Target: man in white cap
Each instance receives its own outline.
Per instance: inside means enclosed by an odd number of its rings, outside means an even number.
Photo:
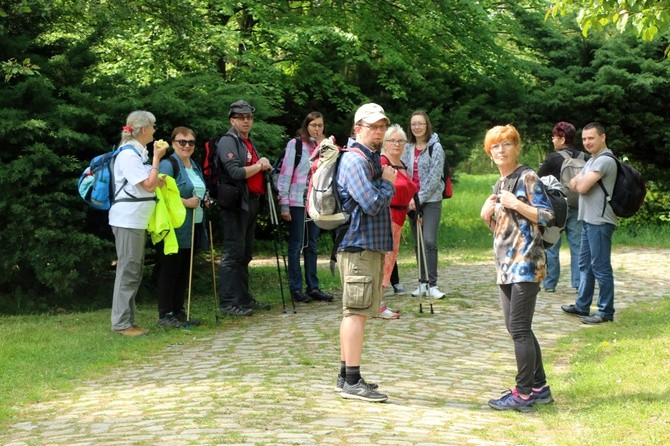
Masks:
[[[355,114],[354,125],[355,138],[349,141],[349,151],[342,155],[337,175],[338,191],[344,209],[350,211],[350,223],[338,247],[337,258],[343,291],[343,317],[340,327],[341,363],[337,384],[343,398],[380,402],[387,400],[387,395],[377,392],[377,384],[367,383],[361,378],[360,368],[364,339],[365,323],[368,317],[375,317],[378,313],[382,296],[382,282],[385,253],[393,249],[389,204],[395,191],[393,186],[398,172],[390,166],[381,166],[379,155],[385,132],[390,122],[380,105],[369,103],[360,107]]]

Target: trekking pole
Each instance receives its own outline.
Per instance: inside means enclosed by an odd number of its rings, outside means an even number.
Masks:
[[[194,243],[195,221],[195,216],[196,210],[194,207],[192,210],[191,241],[190,260],[189,268],[189,272],[188,293],[187,302],[186,321],[184,327],[185,330],[190,330],[190,307],[192,287],[193,264],[194,252]]]
[[[218,310],[219,304],[217,292],[216,276],[215,269],[214,249],[213,244],[213,237],[212,224],[211,219],[208,221],[209,227],[209,234],[210,252],[212,271],[213,294],[214,298],[215,306],[215,324],[219,326],[219,319]]]
[[[273,239],[275,251],[278,277],[282,302],[283,313],[286,313],[286,307],[283,283],[281,274],[281,270],[279,258],[279,244],[278,239],[279,237],[278,220],[277,212],[272,193],[271,182],[269,175],[266,175],[266,183],[270,217],[273,228]],[[286,259],[282,252],[282,256],[284,263],[285,275],[287,270]],[[297,313],[294,300],[290,299],[293,305],[293,314]]]
[[[419,297],[423,298],[424,289],[423,285],[426,285],[425,291],[429,298],[430,313],[434,315],[433,303],[433,299],[428,286],[428,279],[424,280],[421,273],[422,263],[423,265],[423,270],[427,278],[428,271],[427,270],[427,260],[423,235],[422,225],[417,217],[417,247],[419,258],[419,274],[420,290]],[[420,313],[423,313],[422,301],[420,303]]]

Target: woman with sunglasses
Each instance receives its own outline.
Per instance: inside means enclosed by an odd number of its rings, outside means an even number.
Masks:
[[[394,124],[389,127],[384,136],[381,159],[382,166],[389,165],[396,169],[398,173],[394,184],[395,193],[390,203],[390,208],[392,224],[393,246],[393,251],[386,253],[384,267],[384,274],[382,284],[383,288],[387,289],[391,283],[391,276],[398,256],[401,233],[408,211],[409,204],[417,190],[416,186],[407,172],[406,166],[400,158],[407,140],[406,135],[400,125]],[[382,302],[380,310],[380,317],[386,319],[395,319],[399,318],[399,312],[392,310]]]
[[[442,210],[442,192],[445,186],[442,177],[445,155],[437,134],[433,132],[430,120],[426,112],[418,109],[410,116],[409,131],[409,141],[405,144],[402,160],[408,167],[408,172],[414,183],[418,188],[418,195],[419,203],[412,200],[409,205],[410,211],[416,211],[410,213],[411,229],[416,244],[417,239],[417,224],[421,225],[423,240],[426,252],[426,262],[419,262],[421,282],[416,290],[412,292],[412,296],[429,296],[435,299],[442,299],[446,295],[437,288],[437,275],[438,257],[437,240]],[[420,255],[417,251],[417,262]]]
[[[181,227],[175,229],[179,247],[179,251],[174,254],[165,254],[161,243],[157,247],[159,273],[158,278],[158,301],[159,325],[167,328],[181,327],[187,322],[184,302],[189,280],[191,249],[207,245],[206,232],[203,227],[204,213],[201,203],[205,197],[206,187],[201,169],[191,158],[195,150],[196,138],[195,133],[189,127],[176,127],[172,133],[172,146],[175,153],[160,162],[159,169],[160,173],[169,175],[175,178],[182,201],[186,209],[186,218]],[[193,218],[195,218],[195,231],[194,246],[191,245],[192,239]],[[197,321],[190,320],[191,325],[197,324]]]

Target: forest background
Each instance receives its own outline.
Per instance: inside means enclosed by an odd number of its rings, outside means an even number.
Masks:
[[[361,0],[331,1],[136,0],[120,2],[101,0],[0,0],[0,137],[3,142],[0,163],[0,312],[35,311],[85,305],[108,274],[115,255],[106,213],[88,209],[75,192],[77,177],[91,158],[117,145],[128,112],[143,108],[157,115],[157,138],[168,138],[173,127],[186,124],[197,132],[200,153],[204,140],[228,130],[228,104],[243,97],[257,107],[253,138],[262,155],[274,160],[310,110],[323,112],[328,132],[343,142],[350,131],[355,108],[370,100],[383,105],[392,121],[405,126],[413,109],[427,110],[456,175],[495,172],[481,147],[484,132],[493,125],[512,123],[521,131],[525,162],[536,168],[551,149],[551,129],[556,121],[567,120],[579,127],[596,120],[606,126],[609,148],[642,170],[648,182],[649,195],[641,212],[621,225],[629,231],[645,225],[670,225],[670,180],[666,173],[670,165],[670,62],[668,58],[670,1],[594,1],[586,10],[576,1]],[[269,237],[267,224],[262,224],[258,237]]]

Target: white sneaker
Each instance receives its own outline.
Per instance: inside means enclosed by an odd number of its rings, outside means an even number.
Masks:
[[[441,299],[445,297],[445,294],[438,289],[437,286],[431,286],[429,291],[430,295],[433,299]]]
[[[427,284],[423,283],[422,283],[411,294],[412,296],[417,297],[421,295],[426,296],[428,295],[428,288]]]

